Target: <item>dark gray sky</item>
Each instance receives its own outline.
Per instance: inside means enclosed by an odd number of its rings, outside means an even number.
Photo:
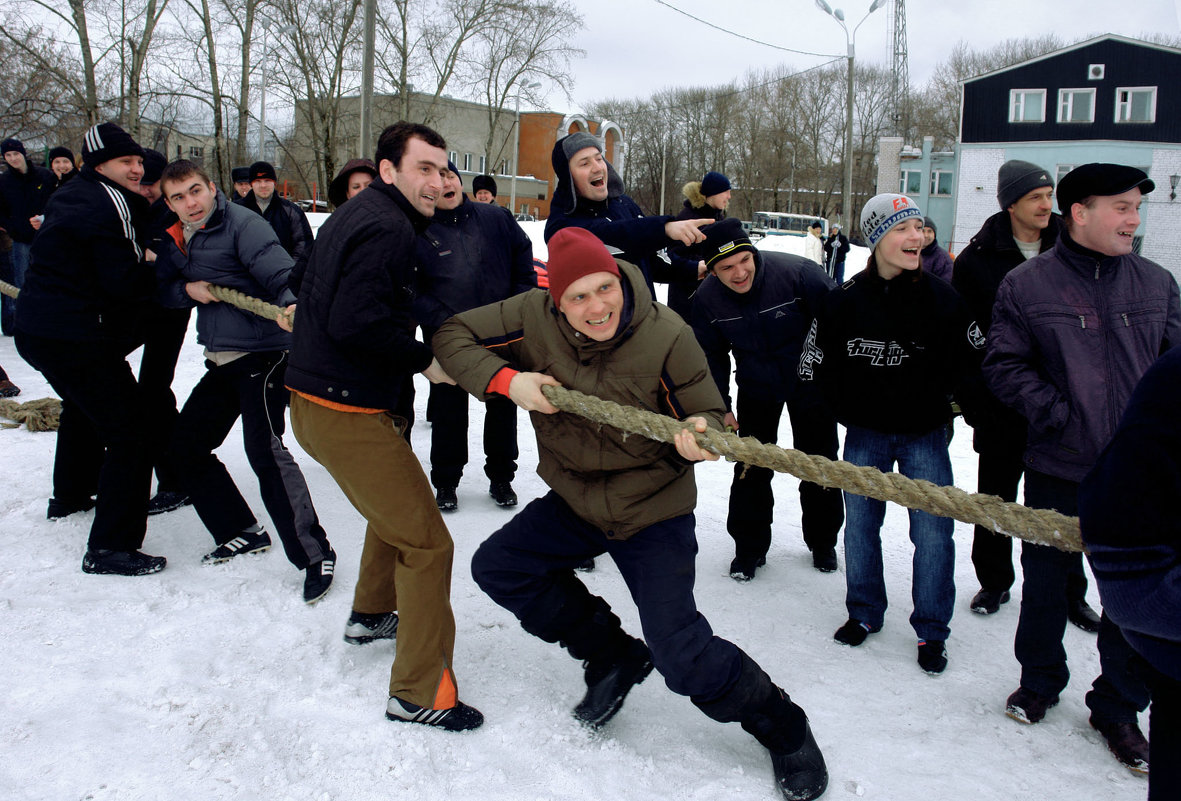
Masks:
[[[731,36],[687,17],[653,0],[599,0],[576,4],[587,24],[578,42],[588,55],[573,65],[575,109],[608,97],[645,97],[665,87],[710,86],[741,77],[747,70],[787,63],[801,69],[821,64],[825,58],[787,53]],[[1177,36],[1180,0],[907,0],[908,62],[912,84],[921,86],[961,38],[980,50],[1010,38],[1031,37],[1053,32],[1065,40],[1109,32],[1134,37],[1153,31]],[[815,6],[814,0],[667,0],[668,4],[723,28],[781,47],[844,57],[846,38],[838,23]],[[893,6],[889,2],[864,21],[856,35],[856,58],[884,65],[891,62],[891,44],[886,33]],[[831,6],[843,9],[851,28],[863,17],[873,0],[829,0]],[[565,102],[551,93],[549,103],[560,108]]]

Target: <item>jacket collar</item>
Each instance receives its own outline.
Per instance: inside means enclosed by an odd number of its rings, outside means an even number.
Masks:
[[[1006,210],[1002,210],[987,219],[979,231],[971,240],[981,248],[995,251],[1018,250],[1015,238],[1013,234],[1010,213]],[[1048,251],[1057,240],[1062,227],[1061,216],[1052,213],[1049,225],[1042,230],[1040,252]]]
[[[455,225],[470,216],[471,210],[470,206],[471,201],[464,195],[459,206],[454,209],[448,210],[442,210],[436,209],[435,213],[430,219],[432,223]]]
[[[432,218],[421,214],[395,185],[386,183],[378,176],[368,187],[384,195],[396,204],[401,211],[407,216],[416,234],[422,234],[431,223]]]
[[[79,175],[88,180],[105,185],[120,193],[128,203],[133,212],[140,213],[145,212],[149,205],[147,199],[137,192],[133,192],[109,179],[87,165],[80,171]]]
[[[1083,246],[1071,238],[1064,226],[1060,234],[1054,249],[1057,256],[1070,267],[1088,276],[1093,273],[1108,272],[1117,268],[1124,256],[1108,256]]]

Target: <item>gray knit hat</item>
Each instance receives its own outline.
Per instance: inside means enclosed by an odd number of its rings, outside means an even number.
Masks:
[[[1028,193],[1042,187],[1054,187],[1054,182],[1047,171],[1038,165],[1023,160],[1009,160],[1002,165],[998,173],[998,185],[997,196],[1001,209],[1007,209]]]
[[[862,211],[860,222],[862,234],[871,250],[875,248],[877,244],[887,232],[908,218],[923,219],[923,215],[917,204],[905,195],[888,193],[884,193],[875,196],[865,203]]]
[[[579,151],[588,147],[594,147],[601,153],[605,152],[602,142],[598,137],[586,132],[576,132],[565,137],[562,141],[562,149],[566,159],[568,161]]]

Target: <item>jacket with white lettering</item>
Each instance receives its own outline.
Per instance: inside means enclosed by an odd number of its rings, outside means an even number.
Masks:
[[[800,361],[800,379],[819,381],[838,422],[891,434],[918,434],[928,432],[951,421],[950,396],[979,391],[979,383],[966,380],[974,373],[978,376],[985,340],[962,299],[950,285],[919,270],[887,281],[880,278],[871,256],[870,266],[827,294]]]

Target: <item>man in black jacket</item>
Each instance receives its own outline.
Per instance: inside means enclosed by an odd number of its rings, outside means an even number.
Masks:
[[[415,313],[427,343],[450,316],[536,288],[532,243],[508,210],[493,205],[472,202],[465,198],[457,168],[449,161],[446,181],[429,228],[418,238],[418,265]],[[457,510],[457,488],[468,457],[468,393],[453,385],[438,383],[430,386],[431,452],[431,480],[436,489],[436,501],[441,511]],[[485,472],[490,482],[489,495],[502,507],[514,507],[518,500],[512,486],[518,454],[516,405],[504,397],[487,400],[484,421]]]
[[[277,175],[272,164],[264,161],[257,161],[249,169],[251,192],[235,201],[261,215],[271,225],[284,249],[297,263],[305,260],[314,238],[305,214],[297,205],[275,193]]]
[[[401,620],[402,632],[391,671],[387,719],[436,726],[449,731],[471,730],[483,724],[483,714],[460,701],[453,666],[455,626],[449,595],[454,547],[419,461],[401,434],[407,421],[395,412],[409,375],[419,371],[432,381],[450,382],[427,346],[413,338],[411,325],[416,235],[425,230],[442,190],[447,163],[444,139],[427,126],[400,122],[383,131],[376,150],[379,177],[334,213],[322,228],[302,282],[287,384],[291,390],[292,428],[305,451],[324,466],[367,522],[360,572],[344,639],[354,645],[395,637]]]
[[[813,384],[799,381],[795,370],[814,318],[833,284],[820,267],[808,259],[786,253],[761,253],[753,247],[737,219],[730,218],[703,229],[707,240],[697,248],[711,273],[696,293],[691,321],[726,407],[725,425],[765,443],[776,444],[781,414],[786,404],[791,421],[793,444],[799,450],[836,460],[838,447],[836,420],[825,406],[823,396]],[[770,544],[774,498],[771,486],[773,470],[737,463],[731,490],[727,528],[736,545],[736,555],[730,566],[731,578],[749,582],[764,562]],[[835,546],[844,517],[841,491],[801,481],[800,490],[803,535],[817,570],[830,573],[838,567]],[[742,416],[741,428],[733,413],[730,389],[730,353],[737,363],[738,408]]]
[[[0,149],[8,168],[0,177],[0,228],[5,229],[12,240],[12,273],[9,282],[19,288],[23,286],[29,263],[29,254],[34,235],[41,224],[41,216],[46,204],[56,185],[53,174],[44,168],[29,164],[23,144],[17,139],[9,138],[0,143]],[[11,333],[14,312],[14,299],[4,296],[0,305],[0,327],[5,335]]]
[[[844,282],[844,272],[846,257],[850,249],[850,244],[849,240],[842,231],[839,224],[834,223],[831,227],[829,237],[824,241],[825,265],[826,271],[838,286]]]
[[[142,575],[163,570],[166,559],[139,553],[145,534],[151,471],[142,426],[144,403],[126,356],[140,344],[139,325],[154,286],[154,275],[139,241],[148,204],[138,191],[144,150],[116,124],[108,122],[91,127],[84,138],[82,173],[54,194],[46,209],[46,220],[33,243],[31,267],[17,308],[16,345],[22,357],[44,375],[63,400],[55,457],[54,490],[47,513],[51,519],[95,507],[87,551],[82,564],[83,572]]]
[[[993,307],[1001,280],[1013,269],[1039,253],[1050,249],[1057,240],[1062,219],[1052,213],[1054,184],[1048,172],[1037,165],[1013,159],[1002,165],[998,175],[998,200],[1002,210],[987,219],[981,229],[955,259],[951,283],[967,303],[986,337],[991,327]],[[980,409],[964,409],[966,419],[974,428],[973,445],[979,456],[978,491],[1015,502],[1022,473],[1027,427],[1025,418],[999,401],[983,386]],[[971,601],[971,610],[984,615],[994,614],[1010,597],[1010,589],[1015,579],[1011,538],[976,525],[971,558],[981,587]],[[1084,599],[1088,584],[1079,559],[1068,578],[1069,619],[1085,631],[1097,632],[1100,620]]]

